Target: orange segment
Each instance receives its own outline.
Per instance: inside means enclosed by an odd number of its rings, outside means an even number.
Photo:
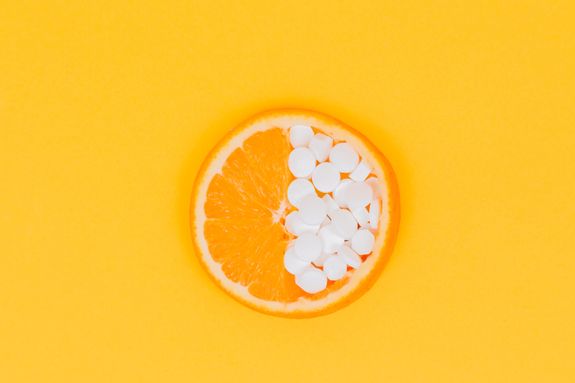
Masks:
[[[283,208],[288,185],[291,179],[286,160],[291,149],[288,138],[280,128],[273,128],[266,131],[257,133],[247,139],[244,144],[230,155],[224,164],[221,175],[217,175],[209,184],[205,208],[206,213],[205,234],[210,252],[215,261],[221,264],[223,271],[231,280],[247,287],[250,294],[262,299],[283,302],[292,302],[306,294],[295,285],[293,276],[287,272],[283,266],[283,256],[290,237],[283,228]]]
[[[354,300],[373,283],[389,254],[394,243],[399,215],[396,182],[388,162],[364,137],[338,121],[314,112],[291,110],[264,113],[239,126],[218,145],[204,163],[198,175],[192,197],[191,217],[192,235],[197,253],[203,265],[216,282],[236,299],[260,311],[283,316],[300,317],[317,315],[332,311]],[[338,140],[344,140],[351,143],[376,165],[376,171],[383,182],[382,187],[387,193],[382,200],[387,202],[383,216],[389,220],[383,223],[377,236],[374,256],[370,256],[359,269],[337,282],[330,282],[325,290],[316,294],[307,294],[296,285],[294,276],[288,273],[283,264],[284,253],[293,236],[284,229],[284,219],[291,209],[287,200],[287,188],[293,177],[288,169],[287,160],[292,149],[289,142],[288,130],[291,125],[302,122],[308,124]]]

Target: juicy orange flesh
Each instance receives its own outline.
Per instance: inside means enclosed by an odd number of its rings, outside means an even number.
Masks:
[[[212,258],[221,265],[223,271],[227,278],[246,287],[251,295],[265,300],[283,302],[292,302],[301,297],[312,299],[320,299],[345,284],[348,278],[329,284],[327,289],[317,294],[311,295],[306,293],[295,284],[295,277],[287,272],[283,265],[283,257],[289,241],[294,238],[284,230],[283,219],[289,210],[286,200],[288,186],[293,177],[288,170],[287,161],[291,149],[287,135],[279,128],[272,128],[258,132],[246,139],[241,147],[235,149],[225,162],[220,174],[215,175],[209,184],[205,206],[206,221],[204,227],[204,234]]]

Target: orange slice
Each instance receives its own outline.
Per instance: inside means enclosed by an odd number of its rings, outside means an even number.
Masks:
[[[331,117],[313,111],[288,109],[264,112],[249,119],[231,131],[208,155],[199,172],[193,189],[190,216],[193,244],[200,261],[217,285],[243,304],[262,312],[285,317],[309,317],[329,313],[354,301],[372,285],[381,271],[393,248],[399,224],[399,198],[396,180],[389,162],[366,138],[355,130]],[[294,277],[285,270],[283,263],[284,253],[293,236],[284,229],[284,218],[292,209],[287,201],[287,187],[293,178],[288,169],[287,161],[291,148],[289,141],[289,128],[296,124],[305,124],[340,141],[348,141],[374,168],[372,172],[379,178],[382,195],[382,212],[373,252],[358,269],[347,273],[343,279],[329,283],[326,289],[316,294],[307,294],[295,284]]]

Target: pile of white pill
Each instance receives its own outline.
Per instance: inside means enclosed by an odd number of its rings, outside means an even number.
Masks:
[[[290,153],[288,163],[289,170],[296,178],[290,183],[287,193],[288,202],[295,208],[285,217],[285,229],[296,237],[288,246],[284,256],[284,265],[287,271],[295,276],[295,283],[307,293],[317,293],[325,289],[329,281],[341,280],[349,270],[359,268],[365,258],[372,252],[381,208],[381,197],[378,192],[378,179],[372,175],[370,166],[348,142],[334,142],[333,138],[306,125],[293,125],[289,132],[290,142],[294,149]]]

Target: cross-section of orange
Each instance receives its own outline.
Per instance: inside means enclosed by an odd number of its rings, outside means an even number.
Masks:
[[[214,281],[234,298],[252,308],[270,314],[288,317],[308,317],[329,313],[348,304],[356,299],[372,285],[381,271],[394,245],[399,223],[399,198],[396,180],[389,162],[364,136],[348,126],[326,115],[306,110],[285,109],[265,112],[249,119],[230,132],[211,152],[202,165],[193,188],[190,215],[193,242],[200,261]],[[373,252],[358,269],[351,272],[343,279],[331,283],[319,294],[307,294],[296,285],[293,276],[286,271],[283,265],[283,256],[288,244],[294,238],[284,228],[284,219],[290,208],[287,198],[287,188],[293,177],[288,170],[287,161],[290,152],[289,129],[294,124],[306,124],[340,141],[349,142],[374,168],[373,172],[381,182],[382,198],[382,212]]]

